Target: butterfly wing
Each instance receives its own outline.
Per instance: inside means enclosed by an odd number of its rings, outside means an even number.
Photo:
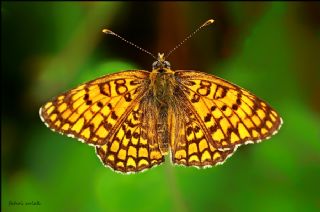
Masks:
[[[190,71],[184,71],[182,70],[175,73],[180,82],[180,87],[184,94],[189,104],[193,106],[189,108],[195,115],[200,127],[206,135],[211,135],[209,142],[212,146],[220,150],[233,149],[242,144],[255,143],[267,138],[276,133],[282,124],[282,120],[276,111],[265,102],[249,92],[233,84],[214,76],[200,72]]]
[[[158,142],[151,142],[150,138],[148,135],[149,131],[146,126],[143,120],[144,113],[142,104],[137,103],[134,108],[129,114],[124,121],[121,126],[111,138],[109,142],[101,146],[96,146],[96,150],[97,154],[103,163],[107,166],[119,172],[128,173],[132,173],[142,171],[164,162],[164,158],[160,151],[159,147]]]
[[[42,120],[48,127],[55,131],[78,139],[89,144],[98,145],[103,145],[107,143],[110,137],[113,137],[117,128],[125,119],[131,111],[136,103],[141,99],[147,89],[144,83],[150,72],[139,70],[135,71],[127,71],[104,76],[79,86],[69,91],[58,96],[41,107],[39,112]]]
[[[234,150],[232,149],[221,151],[212,145],[209,141],[208,135],[202,127],[194,112],[189,109],[191,105],[190,106],[188,103],[183,106],[187,108],[186,112],[181,112],[177,111],[173,114],[169,112],[171,132],[170,141],[171,139],[171,159],[173,164],[188,166],[194,166],[200,168],[206,167],[210,167],[215,165],[222,164],[227,158],[231,156]]]

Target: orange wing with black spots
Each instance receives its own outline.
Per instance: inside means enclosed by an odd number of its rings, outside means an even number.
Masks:
[[[119,125],[124,121],[135,105],[141,98],[145,92],[146,87],[144,84],[149,75],[149,72],[140,70],[142,71],[127,71],[104,76],[95,80],[88,82],[58,96],[40,108],[40,116],[42,120],[47,126],[53,130],[67,135],[71,137],[75,137],[84,142],[95,145],[105,145],[109,139],[114,136]]]
[[[276,133],[282,124],[282,120],[276,111],[265,102],[249,92],[233,84],[212,75],[199,72],[182,70],[174,73],[181,80],[180,88],[182,89],[187,100],[192,105],[190,108],[195,116],[203,133],[209,135],[208,142],[215,148],[222,150],[233,149],[242,144],[255,143],[267,138]]]
[[[145,170],[160,164],[164,161],[164,157],[161,153],[158,142],[152,142],[148,135],[148,130],[143,119],[144,115],[142,108],[140,104],[136,104],[134,108],[124,121],[121,126],[120,126],[107,144],[100,146],[96,146],[96,150],[97,154],[103,163],[107,166],[117,171],[125,173],[133,173]]]
[[[173,116],[171,122],[178,134],[171,136],[171,158],[173,164],[188,166],[192,166],[200,168],[209,167],[221,164],[229,157],[233,154],[234,150],[232,149],[221,151],[219,150],[209,142],[211,136],[207,134],[197,119],[195,114],[190,109],[187,115],[183,117],[179,112]],[[185,105],[188,107],[188,104]]]

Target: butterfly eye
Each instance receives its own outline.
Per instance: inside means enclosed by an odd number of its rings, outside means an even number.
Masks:
[[[168,61],[164,61],[164,66],[165,68],[169,68],[170,70],[171,66],[170,63]]]
[[[154,63],[153,61],[152,68],[152,69],[156,69],[160,67],[159,65],[159,61],[155,61]]]

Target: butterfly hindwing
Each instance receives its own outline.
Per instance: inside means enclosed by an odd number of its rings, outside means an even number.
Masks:
[[[189,102],[192,106],[190,109],[195,113],[205,133],[211,135],[210,141],[213,146],[221,150],[232,149],[242,144],[257,142],[267,138],[276,133],[280,126],[282,121],[279,115],[265,102],[249,92],[237,86],[215,76],[199,72],[191,71],[184,71],[182,70],[175,73],[181,82],[180,86]]]
[[[216,165],[221,164],[229,157],[233,154],[233,149],[222,151],[219,150],[210,143],[207,135],[192,110],[186,110],[189,112],[183,113],[176,113],[174,117],[172,118],[171,123],[177,132],[171,138],[171,156],[173,164],[188,166],[194,166],[199,168],[206,167],[210,167]],[[188,104],[184,104],[188,107]]]
[[[164,157],[160,151],[158,142],[150,142],[145,124],[143,122],[143,118],[144,114],[140,104],[138,102],[132,111],[131,111],[122,124],[117,130],[115,134],[111,137],[108,143],[102,146],[96,146],[96,151],[98,155],[101,160],[105,165],[110,167],[115,170],[126,173],[136,172],[144,170],[160,164],[164,161]]]

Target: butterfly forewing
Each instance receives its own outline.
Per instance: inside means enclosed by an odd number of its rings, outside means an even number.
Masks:
[[[79,86],[65,93],[60,95],[44,105],[40,110],[40,116],[47,126],[53,130],[81,140],[87,143],[97,145],[102,145],[106,143],[109,137],[112,137],[116,129],[123,121],[143,95],[145,86],[143,83],[149,77],[149,72],[143,71],[128,71],[124,72],[108,75],[102,77]]]
[[[180,79],[180,86],[184,93],[188,102],[193,106],[189,108],[195,115],[201,126],[204,133],[210,135],[209,141],[213,147],[222,150],[232,149],[242,144],[257,142],[267,138],[276,133],[280,126],[282,121],[280,117],[268,104],[249,92],[237,86],[215,76],[195,71],[176,71],[175,75]]]

